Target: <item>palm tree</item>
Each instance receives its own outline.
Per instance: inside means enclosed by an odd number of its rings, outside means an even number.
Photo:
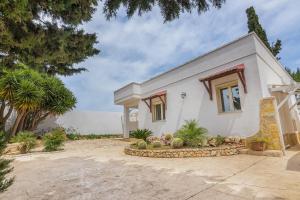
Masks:
[[[43,92],[40,87],[33,82],[28,80],[22,80],[19,88],[17,91],[14,106],[18,114],[13,126],[11,130],[11,136],[15,136],[18,130],[18,127],[23,120],[24,120],[27,113],[36,109],[40,104],[42,100],[43,94]]]

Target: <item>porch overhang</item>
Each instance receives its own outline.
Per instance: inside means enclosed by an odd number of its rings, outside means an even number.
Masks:
[[[244,64],[241,64],[237,65],[228,69],[224,70],[209,76],[198,80],[203,83],[206,89],[209,94],[210,100],[214,99],[213,98],[212,92],[212,88],[211,81],[217,79],[233,74],[238,74],[238,76],[243,86],[244,92],[247,93],[247,86],[244,72],[245,68],[245,66]]]
[[[163,91],[156,93],[148,97],[142,99],[142,102],[143,100],[149,109],[151,113],[152,111],[152,99],[157,98],[159,98],[162,102],[164,104],[165,110],[166,108],[166,97],[167,99],[166,94],[167,94],[166,91]]]

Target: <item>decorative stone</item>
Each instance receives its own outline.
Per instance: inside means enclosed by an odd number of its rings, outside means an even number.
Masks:
[[[214,147],[206,148],[184,149],[177,149],[155,150],[149,150],[151,149],[142,150],[129,147],[124,148],[125,155],[126,154],[134,156],[148,157],[165,158],[176,158],[197,157],[206,157],[223,156],[227,156],[239,154],[240,150],[244,148],[244,145],[240,144],[235,144],[237,145],[226,146]]]

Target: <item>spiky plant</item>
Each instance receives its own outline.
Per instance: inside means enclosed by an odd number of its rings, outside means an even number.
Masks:
[[[11,186],[14,180],[14,178],[9,178],[5,177],[14,169],[10,165],[12,161],[13,160],[10,160],[2,158],[1,157],[6,147],[7,142],[6,141],[5,134],[4,132],[0,132],[0,193],[5,191],[9,186]]]

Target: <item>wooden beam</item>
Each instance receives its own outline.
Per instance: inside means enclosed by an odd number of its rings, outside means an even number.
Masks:
[[[150,106],[147,101],[148,100],[143,100],[146,104],[150,111]]]
[[[242,71],[238,71],[237,73],[239,77],[239,78],[242,83],[244,90],[245,93],[247,93],[247,87],[244,74],[244,70],[240,70]]]
[[[212,100],[213,99],[212,94],[212,90],[211,92],[212,89],[211,82],[209,79],[208,82],[207,80],[208,84],[207,86],[206,81],[202,81],[201,81],[204,85],[206,89],[209,94],[210,100]]]

